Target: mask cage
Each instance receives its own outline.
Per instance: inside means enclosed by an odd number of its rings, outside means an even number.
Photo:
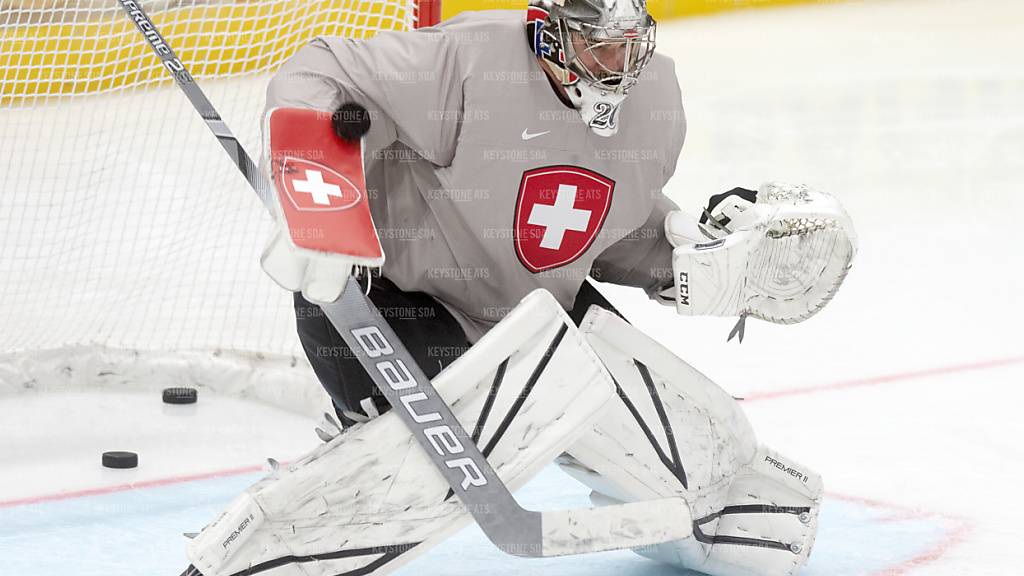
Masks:
[[[564,54],[564,62],[559,62],[564,68],[583,79],[594,88],[610,92],[625,93],[639,82],[640,75],[653,56],[656,44],[656,23],[648,16],[645,25],[631,27],[601,26],[576,21],[572,27],[567,19],[559,19],[557,24],[559,45]],[[584,45],[583,51],[577,52],[573,38],[579,39]],[[584,64],[583,58],[587,57],[594,62],[596,70]]]

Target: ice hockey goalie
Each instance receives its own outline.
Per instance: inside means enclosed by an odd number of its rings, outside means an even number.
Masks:
[[[281,198],[281,221],[320,216],[365,202],[367,212],[303,237],[301,228],[283,226],[264,252],[263,267],[281,286],[294,292],[298,331],[311,365],[336,405],[336,426],[321,430],[324,446],[252,487],[192,542],[189,551],[193,574],[381,574],[392,571],[470,520],[317,305],[337,298],[349,281],[359,283],[427,375],[504,482],[514,490],[551,461],[592,489],[592,502],[600,507],[672,497],[685,499],[687,537],[634,548],[642,556],[715,576],[795,576],[807,562],[816,532],[823,485],[816,472],[759,443],[737,402],[714,383],[631,325],[594,287],[589,279],[635,287],[681,314],[751,317],[778,323],[798,323],[819,311],[837,292],[856,254],[856,237],[847,215],[835,198],[814,188],[775,183],[717,194],[692,217],[662,194],[683,148],[686,124],[673,62],[655,51],[656,26],[642,0],[532,0],[525,16],[516,10],[468,13],[426,30],[381,33],[369,40],[314,38],[281,68],[268,88],[263,167],[274,180]],[[303,134],[335,152],[306,159],[278,155],[284,132]],[[592,525],[581,538],[614,539],[614,531]],[[306,125],[285,114],[296,109],[321,112]]]

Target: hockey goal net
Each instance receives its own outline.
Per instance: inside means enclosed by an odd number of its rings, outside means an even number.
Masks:
[[[271,229],[271,222],[247,185],[126,17],[117,0],[0,0],[0,390],[133,383],[235,387],[272,394],[280,387],[259,387],[258,382],[284,373],[310,380],[295,332],[290,296],[264,277],[257,262]],[[439,18],[440,0],[283,0],[211,1],[153,0],[142,4],[251,154],[256,154],[266,83],[273,71],[298,48],[317,35],[367,37],[381,30],[402,30],[435,23]]]

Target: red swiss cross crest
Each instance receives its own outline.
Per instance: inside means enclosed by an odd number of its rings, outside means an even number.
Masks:
[[[514,242],[518,258],[527,269],[535,273],[567,265],[581,256],[593,243],[610,209],[615,182],[601,174],[576,166],[550,166],[527,171],[523,174],[516,205],[514,225]]]
[[[361,199],[361,192],[349,179],[327,166],[308,160],[289,156],[284,159],[281,166],[281,180],[285,193],[293,207],[299,211],[335,211],[344,210],[356,205]]]

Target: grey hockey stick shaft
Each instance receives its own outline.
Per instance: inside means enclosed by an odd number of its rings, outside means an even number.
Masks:
[[[588,552],[636,546],[638,542],[649,543],[649,534],[658,534],[663,542],[689,536],[688,509],[675,499],[575,511],[539,512],[525,510],[519,505],[447,405],[397,336],[353,280],[348,282],[342,296],[335,302],[321,305],[327,317],[354,353],[373,381],[408,427],[482,530],[499,549],[514,555],[533,557]],[[274,187],[255,164],[139,3],[134,0],[117,0],[121,5],[271,214],[275,213]],[[581,522],[608,523],[623,519],[634,526],[642,526],[653,511],[651,503],[659,507],[674,506],[687,517],[678,517],[679,529],[654,526],[637,541],[622,537],[590,538],[585,542],[575,540],[573,526]],[[457,454],[438,452],[424,430],[446,426],[453,436],[462,440],[463,450]]]

